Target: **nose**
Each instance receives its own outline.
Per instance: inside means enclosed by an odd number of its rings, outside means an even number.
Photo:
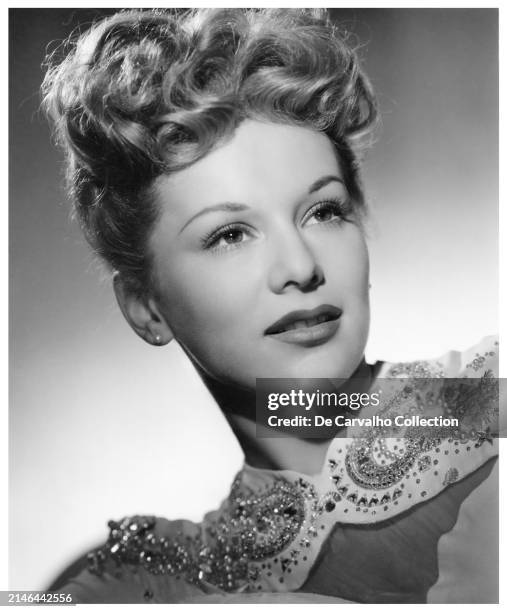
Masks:
[[[295,228],[290,231],[284,232],[283,236],[279,234],[274,239],[273,253],[269,270],[269,288],[275,293],[283,293],[292,287],[296,288],[300,291],[305,292],[314,290],[325,282],[324,273],[316,258],[314,251]]]

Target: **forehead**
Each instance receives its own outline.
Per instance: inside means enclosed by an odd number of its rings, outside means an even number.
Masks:
[[[230,140],[191,166],[170,176],[161,176],[155,181],[154,190],[157,201],[164,207],[169,207],[174,214],[193,215],[202,207],[224,202],[241,202],[249,205],[266,200],[300,198],[314,181],[325,175],[341,176],[337,155],[331,142],[325,134],[303,127],[269,123],[247,120],[240,125]]]

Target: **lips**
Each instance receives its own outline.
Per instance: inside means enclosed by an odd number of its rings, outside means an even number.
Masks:
[[[325,304],[311,310],[304,310],[294,311],[281,318],[265,330],[265,335],[277,340],[289,343],[300,344],[306,346],[313,346],[324,343],[332,337],[337,331],[342,310],[334,306]]]

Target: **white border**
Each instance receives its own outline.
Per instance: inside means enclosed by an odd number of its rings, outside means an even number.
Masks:
[[[8,295],[1,302],[3,326],[1,332],[0,341],[3,348],[2,357],[4,361],[1,378],[3,406],[0,416],[0,489],[4,503],[0,503],[0,584],[0,590],[7,590],[8,546],[8,420],[7,416],[8,392]],[[500,175],[500,210],[499,231],[500,279],[505,279],[500,284],[500,313],[507,313],[506,285],[505,280],[507,273],[507,244],[501,239],[507,235],[506,226],[507,214],[503,208],[507,179],[502,171],[503,166],[505,141],[505,122],[502,112],[505,95],[505,81],[503,70],[506,58],[506,46],[504,37],[506,18],[503,10],[499,9],[500,41]],[[0,20],[0,35],[3,47],[2,60],[2,83],[8,83],[8,8],[110,8],[151,7],[188,6],[189,3],[132,2],[111,0],[101,7],[99,2],[91,3],[67,1],[63,2],[55,2],[40,6],[34,2],[9,2],[5,10],[4,18]],[[371,1],[341,2],[326,2],[318,5],[333,8],[500,8],[499,3],[457,2],[448,0],[444,4],[440,2],[398,2],[376,3]],[[5,253],[8,249],[8,214],[7,210],[8,194],[8,139],[4,137],[4,158],[2,163],[4,202],[3,210],[5,215],[1,227],[1,239]],[[257,6],[306,7],[312,3],[292,0],[258,4],[251,2],[221,3],[191,2],[194,7],[214,6],[219,7],[253,7]],[[506,488],[502,481],[506,465],[507,441],[501,439],[500,444],[502,452],[500,456],[500,517],[504,516],[506,506]],[[507,568],[506,557],[507,546],[505,521],[500,521],[500,576],[505,576]],[[3,95],[0,102],[4,128],[3,134],[8,135],[8,109],[7,96]],[[4,256],[0,259],[6,291],[8,293],[8,257]],[[504,314],[499,323],[501,343],[507,335],[507,318]],[[504,580],[500,580],[500,606],[507,601],[507,586]],[[502,359],[501,351],[500,368],[500,376],[507,377],[506,359]],[[289,609],[289,605],[278,605],[276,609]]]

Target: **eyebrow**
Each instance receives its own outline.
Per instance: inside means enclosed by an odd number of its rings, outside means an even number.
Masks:
[[[327,175],[318,179],[310,186],[308,190],[308,194],[313,193],[321,189],[327,185],[332,182],[338,182],[345,185],[344,181],[340,177],[333,175]]]
[[[191,217],[183,226],[178,233],[179,234],[192,222],[197,218],[205,214],[212,212],[220,211],[235,212],[247,210],[249,207],[245,204],[230,202],[226,202],[210,206],[203,209]],[[333,175],[327,175],[318,179],[309,186],[308,193],[309,195],[321,189],[332,182],[337,182],[344,184],[343,180],[337,176]]]
[[[243,211],[250,208],[244,204],[230,202],[226,202],[210,206],[203,209],[191,217],[183,226],[180,230],[179,234],[193,221],[197,218],[204,214],[211,212],[219,211],[223,211],[234,212]]]

